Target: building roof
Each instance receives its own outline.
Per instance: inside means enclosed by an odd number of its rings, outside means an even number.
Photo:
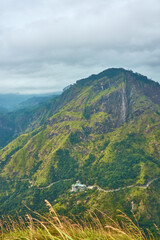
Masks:
[[[77,179],[76,184],[71,185],[75,187],[86,187],[86,185],[84,184],[80,184],[82,183],[78,180]]]

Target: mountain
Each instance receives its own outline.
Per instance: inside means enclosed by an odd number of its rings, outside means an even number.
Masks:
[[[8,144],[8,143],[21,134],[25,132],[28,132],[34,129],[44,122],[47,117],[51,116],[53,113],[52,105],[54,104],[54,99],[59,96],[60,92],[59,94],[58,92],[53,95],[49,95],[45,96],[42,95],[31,97],[24,101],[21,100],[28,96],[26,96],[20,97],[21,101],[18,105],[14,105],[14,108],[16,108],[16,110],[9,112],[5,109],[1,108],[0,111],[0,146],[1,148]],[[8,94],[2,97],[7,98]],[[15,104],[15,102],[12,103]]]
[[[57,210],[66,214],[69,211],[74,214],[83,212],[87,209],[98,208],[114,215],[117,208],[128,212],[133,211],[142,224],[159,224],[160,192],[158,187],[160,176],[160,85],[144,76],[124,69],[117,69],[111,68],[100,73],[78,81],[67,89],[58,97],[41,106],[40,110],[36,110],[29,113],[30,117],[22,120],[28,130],[15,139],[0,151],[1,183],[0,197],[1,213],[23,211],[22,202],[35,209],[43,209],[43,202],[45,198],[52,202]],[[70,193],[71,186],[77,179],[91,187],[86,192],[76,193]]]
[[[24,101],[25,101],[31,97],[33,96],[28,95],[12,94],[0,94],[0,108],[2,108],[6,110],[7,111],[11,111],[15,110],[20,103]]]
[[[15,110],[24,108],[33,106],[40,103],[47,102],[45,101],[53,96],[51,95],[58,95],[61,93],[59,92],[58,92],[54,94],[35,94],[37,95],[31,94],[26,95],[20,94],[0,94],[0,113],[2,108],[3,111],[3,109],[8,112],[15,111]]]
[[[30,98],[25,101],[21,102],[17,107],[19,108],[17,109],[21,109],[33,107],[48,101],[50,98],[53,98],[53,94],[52,95],[44,96],[46,95],[42,96],[44,95],[40,96],[42,95],[38,96],[34,96]],[[60,94],[55,94],[54,96],[58,96]]]

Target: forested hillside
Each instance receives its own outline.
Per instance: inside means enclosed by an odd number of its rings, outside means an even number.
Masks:
[[[75,213],[82,213],[88,208],[92,209],[97,208],[114,214],[117,208],[128,212],[133,211],[143,224],[160,223],[159,215],[160,203],[160,192],[158,187],[160,174],[160,85],[139,74],[122,69],[109,69],[97,75],[93,75],[86,79],[78,81],[68,89],[64,91],[62,95],[50,101],[39,109],[22,116],[23,129],[29,129],[24,133],[0,150],[1,172],[1,212],[14,212],[15,207],[22,210],[22,202],[36,209],[43,209],[43,202],[45,198],[51,201],[60,212],[65,213],[69,211]],[[77,179],[89,186],[99,186],[85,192],[73,194],[69,193],[71,186]],[[111,188],[120,190],[110,192]]]

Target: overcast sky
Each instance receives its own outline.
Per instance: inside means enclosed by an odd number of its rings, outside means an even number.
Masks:
[[[58,91],[77,80],[99,72],[110,67],[123,67],[143,74],[156,81],[160,81],[160,0],[57,0],[0,0],[0,93],[42,93]]]

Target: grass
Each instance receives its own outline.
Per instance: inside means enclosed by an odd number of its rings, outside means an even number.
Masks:
[[[117,223],[105,214],[99,211],[93,212],[88,212],[86,219],[77,220],[74,216],[72,220],[66,217],[58,216],[52,207],[50,203],[46,200],[46,204],[49,209],[49,213],[47,216],[43,216],[36,212],[32,212],[35,217],[33,217],[28,213],[24,219],[20,217],[16,220],[12,220],[10,217],[4,218],[0,221],[1,235],[0,240],[44,240],[42,239],[50,240],[152,240],[156,239],[150,232],[146,230],[146,235],[143,230],[122,212],[118,216]]]

